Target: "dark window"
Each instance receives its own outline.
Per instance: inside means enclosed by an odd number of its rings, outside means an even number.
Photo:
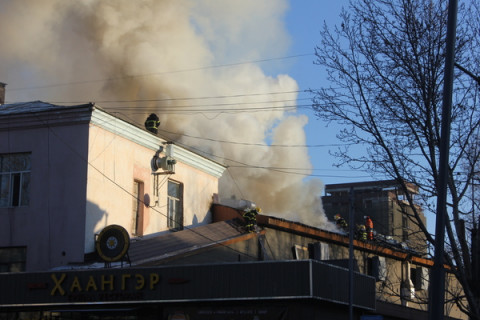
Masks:
[[[365,208],[367,209],[372,208],[373,204],[372,206],[372,200],[365,200]]]
[[[8,207],[29,206],[29,193],[31,169],[31,164],[30,153],[19,153],[17,154],[6,154],[0,155],[0,207]]]
[[[376,281],[385,281],[386,277],[386,268],[385,257],[374,256],[367,259],[367,274],[371,276],[375,277]]]
[[[21,272],[25,271],[26,261],[26,247],[8,247],[6,248],[0,248],[0,272]]]
[[[408,228],[408,217],[404,214],[402,217],[402,227],[404,228]]]
[[[410,270],[410,279],[416,290],[426,290],[428,287],[428,269],[426,269],[422,267],[411,267]]]

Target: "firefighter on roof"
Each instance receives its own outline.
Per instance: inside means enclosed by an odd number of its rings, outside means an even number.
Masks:
[[[366,241],[367,239],[367,234],[365,225],[357,225],[357,229],[356,238],[357,240]]]
[[[366,216],[365,224],[367,235],[367,239],[369,240],[373,240],[374,236],[373,235],[373,222],[369,216]]]
[[[336,214],[334,218],[337,226],[338,227],[342,229],[347,232],[348,230],[348,224],[346,220],[339,215],[341,214]]]
[[[243,216],[243,217],[245,221],[245,229],[249,232],[255,232],[255,227],[257,222],[256,219],[257,215],[261,212],[261,208],[252,208],[248,209],[245,209]]]
[[[155,114],[153,113],[149,115],[145,122],[145,128],[149,131],[155,134],[157,134],[160,123],[158,116]]]

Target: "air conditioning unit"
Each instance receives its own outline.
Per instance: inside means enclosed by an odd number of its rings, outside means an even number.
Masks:
[[[151,165],[152,169],[155,173],[158,169],[163,169],[164,173],[168,173],[170,174],[175,173],[175,168],[176,160],[172,157],[168,156],[160,157],[156,155],[152,158]]]

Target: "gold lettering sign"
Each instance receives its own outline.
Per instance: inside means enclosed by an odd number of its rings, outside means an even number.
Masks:
[[[61,296],[65,295],[65,292],[61,286],[61,284],[64,280],[66,278],[66,274],[64,272],[58,280],[55,275],[55,274],[50,275],[55,283],[55,287],[52,289],[51,293],[52,297],[57,289]]]
[[[160,281],[160,277],[158,273],[141,274],[137,273],[133,275],[129,273],[125,273],[120,275],[106,274],[101,274],[96,276],[90,275],[86,278],[76,275],[72,277],[67,277],[67,273],[56,274],[52,272],[51,277],[54,285],[50,293],[51,296],[58,295],[64,296],[68,293],[92,292],[127,291],[141,291],[148,287],[149,290],[155,290],[157,285]]]

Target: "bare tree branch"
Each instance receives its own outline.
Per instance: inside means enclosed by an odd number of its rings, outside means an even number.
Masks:
[[[351,2],[349,8],[341,13],[342,25],[331,28],[324,26],[320,43],[316,48],[316,64],[325,68],[330,87],[314,91],[313,105],[320,119],[343,126],[336,136],[346,144],[332,153],[338,158],[338,165],[345,165],[370,172],[374,177],[394,179],[402,186],[413,214],[407,217],[418,225],[428,242],[433,244],[434,240],[421,218],[418,205],[426,212],[435,213],[438,179],[439,141],[440,141],[447,12],[447,1],[419,0],[359,0]],[[473,182],[479,175],[480,145],[480,120],[478,79],[472,76],[480,73],[480,4],[473,2],[462,4],[458,10],[457,42],[455,55],[457,66],[462,66],[455,73],[451,131],[449,174],[448,179],[448,219],[446,228],[449,250],[444,257],[463,289],[452,292],[458,294],[453,299],[462,310],[472,318],[480,319],[480,296],[472,281],[471,234],[467,231],[476,230],[476,218],[471,216],[478,198],[473,189]],[[420,192],[420,199],[413,199],[407,189],[406,182],[418,185]],[[363,146],[365,151],[361,156],[351,150],[351,145]]]

